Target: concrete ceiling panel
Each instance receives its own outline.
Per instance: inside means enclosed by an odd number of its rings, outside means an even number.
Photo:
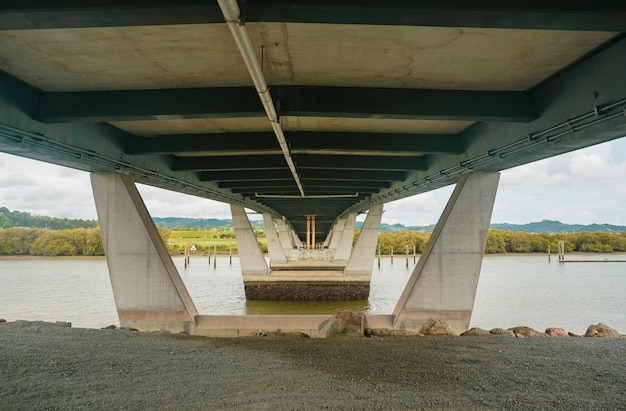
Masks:
[[[266,76],[276,84],[287,84],[329,86],[389,87],[444,89],[520,91],[529,89],[558,70],[566,66],[616,34],[607,32],[585,32],[428,27],[270,23],[254,23],[250,31],[254,45],[264,43],[264,65]]]
[[[233,118],[199,119],[161,120],[111,122],[110,124],[129,133],[144,136],[149,136],[175,134],[191,134],[214,133],[243,132],[272,131],[271,126],[268,120],[264,117],[254,117],[252,118]]]
[[[45,91],[83,91],[139,89],[184,88],[220,86],[243,86],[252,84],[239,53],[225,24],[205,25],[121,27],[6,31],[0,33],[0,69],[18,77]]]

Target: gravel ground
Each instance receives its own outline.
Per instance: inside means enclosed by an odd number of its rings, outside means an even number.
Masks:
[[[119,330],[75,329],[49,323],[18,321],[0,324],[0,409],[14,410],[53,409],[251,409],[260,410],[355,409],[427,409],[431,410],[516,409],[626,409],[626,339],[560,337],[523,339],[507,337],[387,337],[319,339],[254,337],[234,339],[219,339]]]

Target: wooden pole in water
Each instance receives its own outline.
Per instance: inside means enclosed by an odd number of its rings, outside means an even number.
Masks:
[[[394,251],[393,246],[391,246],[391,263],[393,266],[393,259]]]
[[[416,247],[414,244],[413,249],[413,262],[415,265],[416,261]]]
[[[232,265],[232,244],[230,244],[229,247],[229,264]]]
[[[382,267],[381,266],[381,248],[382,247],[378,246],[378,268]]]
[[[185,245],[184,252],[184,268],[186,269],[188,265],[187,253],[188,253],[187,247]]]
[[[548,244],[547,255],[548,253],[548,260],[550,263],[551,259],[551,253],[550,244]]]
[[[216,268],[216,264],[217,250],[217,245],[214,246],[214,251],[213,266],[214,270]]]
[[[560,262],[564,262],[564,241],[559,241],[558,243],[559,261]]]
[[[409,247],[407,244],[406,249],[406,263],[405,265],[407,269],[409,266]]]

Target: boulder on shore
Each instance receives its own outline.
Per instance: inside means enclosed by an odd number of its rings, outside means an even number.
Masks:
[[[543,334],[539,332],[538,331],[526,326],[516,326],[518,327],[513,327],[508,330],[512,331],[517,338],[531,338],[539,336]]]
[[[512,330],[508,330],[501,328],[495,328],[491,330],[490,329],[490,334],[502,336],[511,337],[515,337],[515,335]]]
[[[562,328],[560,328],[550,327],[545,330],[545,334],[549,336],[558,337],[562,337],[562,336],[566,337],[569,336],[568,332]]]
[[[621,336],[619,332],[612,328],[604,324],[600,323],[596,325],[590,325],[585,333],[585,337],[591,337],[612,338],[620,338]]]
[[[348,310],[344,310],[324,321],[318,326],[317,336],[321,338],[343,336],[365,336],[365,330],[367,327],[367,321],[366,316],[362,313],[356,313]]]
[[[469,330],[468,330],[461,334],[461,336],[488,336],[492,335],[489,331],[476,327],[474,327]]]
[[[382,329],[374,328],[367,328],[365,331],[365,335],[369,337],[390,337],[405,336],[403,337],[410,336],[424,336],[416,331],[400,330],[394,329],[380,328]]]
[[[424,323],[420,329],[418,333],[425,335],[455,335],[455,334],[450,325],[446,322],[442,320],[430,319]]]

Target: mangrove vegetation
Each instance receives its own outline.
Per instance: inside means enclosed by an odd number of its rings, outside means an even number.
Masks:
[[[102,256],[104,252],[99,227],[55,230],[13,227],[0,230],[0,255],[63,256]],[[512,232],[490,229],[485,250],[485,254],[522,253],[546,253],[550,250],[556,252],[559,241],[564,241],[566,252],[598,252],[603,253],[626,252],[626,233],[579,233],[559,234]],[[210,250],[220,253],[231,252],[236,253],[237,247],[232,226],[213,228],[170,229],[158,227],[161,237],[171,254],[182,254],[193,245],[197,253],[205,254]],[[392,233],[379,233],[378,244],[383,255],[396,254],[413,253],[413,248],[418,253],[422,253],[431,233],[411,231],[401,231]],[[262,228],[254,228],[263,252],[267,251],[264,235]],[[358,229],[355,233],[355,239],[358,234]]]

